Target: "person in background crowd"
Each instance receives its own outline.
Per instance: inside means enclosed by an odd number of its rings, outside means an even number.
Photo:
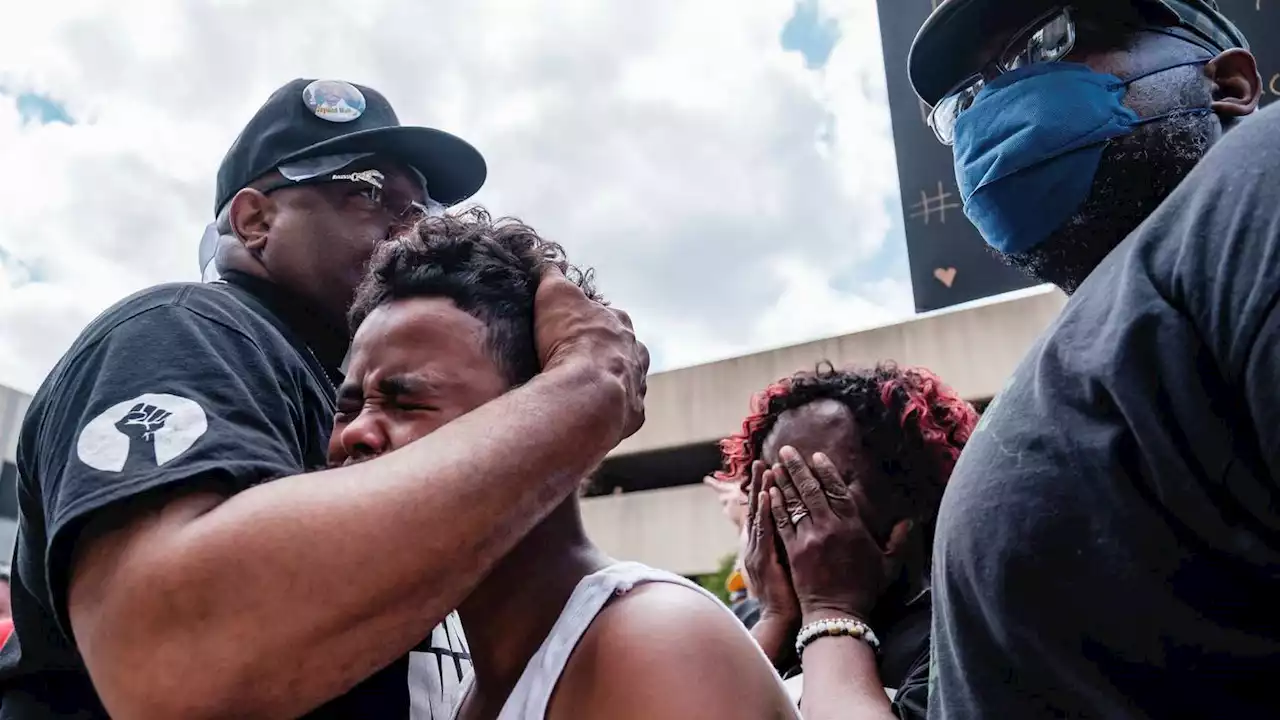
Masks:
[[[13,622],[10,597],[10,564],[0,564],[0,647],[2,647],[12,633],[13,629]]]
[[[703,482],[714,491],[726,517],[737,530],[741,530],[745,526],[746,514],[746,497],[739,483],[734,480],[726,480],[713,475],[704,477]]]
[[[937,508],[953,467],[978,419],[972,407],[928,370],[885,363],[874,368],[837,370],[827,364],[776,383],[755,397],[741,433],[723,441],[724,478],[749,478],[749,506],[745,558],[750,587],[760,603],[759,620],[751,630],[768,656],[793,677],[803,669],[803,711],[808,718],[879,717],[924,718],[929,670],[930,582],[929,560]]]
[[[22,426],[17,452],[20,524],[13,578],[14,637],[0,652],[0,718],[440,718],[452,706],[452,676],[466,660],[465,647],[422,646],[440,624],[524,535],[576,490],[578,480],[641,424],[648,357],[625,315],[594,302],[562,277],[548,273],[537,287],[533,312],[539,372],[529,382],[388,457],[325,471],[340,366],[349,346],[346,312],[373,249],[437,204],[450,205],[475,193],[485,178],[484,160],[468,143],[435,129],[402,127],[388,101],[373,89],[338,81],[295,80],[274,92],[228,151],[218,173],[211,259],[221,282],[168,284],[144,290],[105,312],[85,329],[34,396]]]
[[[942,141],[951,143],[967,211],[991,246],[1015,265],[1069,293],[1070,300],[988,408],[952,476],[940,512],[934,558],[934,686],[928,707],[931,718],[1274,718],[1280,711],[1274,681],[1280,674],[1280,403],[1280,213],[1280,109],[1255,113],[1263,88],[1256,64],[1240,31],[1207,0],[1055,3],[1025,0],[953,0],[939,6],[916,37],[908,71]]]
[[[705,477],[702,482],[714,491],[725,515],[741,538],[745,538],[747,498],[740,482],[732,479],[722,479],[713,474]],[[759,604],[751,596],[746,581],[745,570],[742,564],[742,555],[739,551],[734,558],[734,565],[726,581],[726,591],[728,592],[730,608],[739,619],[750,628],[758,618]],[[746,543],[740,543],[744,548]]]
[[[464,720],[496,718],[679,718],[722,719],[798,717],[778,677],[750,637],[716,597],[678,575],[608,558],[585,537],[577,497],[570,496],[500,560],[460,605],[476,669],[454,716]],[[532,380],[541,366],[535,339],[534,301],[540,275],[549,270],[571,278],[587,297],[602,303],[590,283],[591,275],[569,265],[560,246],[542,239],[530,227],[509,218],[495,222],[480,208],[458,216],[423,219],[413,230],[379,248],[349,314],[354,336],[349,374],[340,391],[329,459],[336,466],[350,466],[396,456],[401,448],[445,428],[456,419]],[[467,495],[492,490],[452,488]]]

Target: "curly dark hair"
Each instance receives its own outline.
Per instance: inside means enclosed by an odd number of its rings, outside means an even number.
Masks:
[[[484,208],[476,206],[457,214],[423,218],[411,228],[380,246],[373,255],[366,276],[357,290],[348,318],[352,332],[379,306],[401,299],[423,297],[446,297],[486,326],[488,350],[513,386],[527,382],[541,369],[533,335],[533,301],[543,268],[554,265],[592,299],[603,303],[593,286],[593,272],[570,265],[561,246],[540,237],[534,229],[514,218],[493,219]]]
[[[721,442],[723,469],[718,475],[723,479],[748,480],[752,462],[760,457],[764,442],[782,413],[822,399],[838,400],[852,411],[861,434],[863,448],[894,485],[893,491],[905,499],[918,519],[932,525],[944,489],[957,460],[978,421],[977,411],[930,371],[923,368],[899,368],[895,363],[882,363],[873,368],[838,370],[825,361],[813,372],[798,373],[773,384],[751,399],[751,414],[744,420],[741,432]]]

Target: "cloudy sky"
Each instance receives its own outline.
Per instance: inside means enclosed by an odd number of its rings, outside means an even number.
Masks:
[[[403,122],[441,127],[467,138],[485,154],[491,175],[477,199],[499,214],[517,215],[566,246],[573,261],[596,267],[601,291],[634,315],[638,331],[654,350],[656,369],[669,369],[881,324],[910,314],[912,306],[875,8],[873,0],[648,0],[644,3],[585,0],[182,0],[57,0],[10,9],[0,53],[0,347],[0,383],[31,392],[91,317],[124,295],[156,282],[198,279],[196,246],[210,215],[216,165],[244,122],[276,87],[296,77],[338,78],[373,86],[390,98]]]

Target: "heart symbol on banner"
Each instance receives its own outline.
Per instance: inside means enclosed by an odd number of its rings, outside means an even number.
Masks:
[[[934,270],[934,277],[937,279],[948,288],[952,287],[957,271],[955,267],[949,267],[947,268],[939,268]]]

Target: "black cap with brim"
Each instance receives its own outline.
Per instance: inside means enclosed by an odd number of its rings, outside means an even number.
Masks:
[[[277,165],[315,157],[354,153],[370,153],[379,155],[412,167],[426,178],[431,199],[447,206],[460,202],[475,194],[484,183],[487,175],[487,165],[481,154],[469,143],[447,132],[425,127],[401,126],[361,131],[318,143],[281,158]]]
[[[917,95],[930,106],[936,105],[949,91],[976,71],[970,61],[977,58],[991,41],[995,30],[1001,28],[1021,28],[1064,3],[1060,0],[946,0],[927,18],[913,42],[908,59],[908,76]],[[1143,15],[1152,21],[1173,25],[1178,23],[1179,16],[1161,3],[1141,3]],[[1096,0],[1087,4],[1116,10],[1116,0],[1100,3]]]
[[[444,205],[456,204],[476,193],[486,180],[487,166],[481,154],[467,142],[442,130],[401,125],[392,105],[381,93],[369,87],[338,80],[295,79],[275,91],[249,121],[223,159],[217,175],[214,210],[215,216],[238,191],[284,163],[324,156],[374,153],[416,169],[425,179],[431,199]]]

